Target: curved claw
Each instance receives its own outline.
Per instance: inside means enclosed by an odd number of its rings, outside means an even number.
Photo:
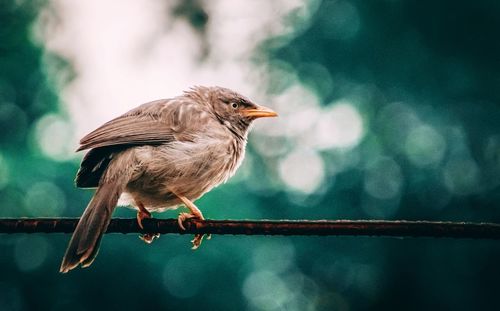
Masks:
[[[178,223],[180,228],[185,231],[186,229],[183,223],[185,220],[193,218],[203,219],[203,217],[200,218],[193,214],[187,213],[181,212],[183,213],[179,213],[178,219]]]
[[[198,249],[202,242],[204,237],[204,234],[196,234],[193,240],[191,240],[192,245],[193,245],[191,249],[194,250]]]
[[[203,215],[199,214],[199,215],[188,213],[179,213],[178,220],[179,227],[183,230],[187,230],[183,224],[185,220],[194,218],[204,220],[204,219]],[[191,240],[192,246],[193,244],[192,249],[194,250],[198,249],[202,242],[205,235],[206,234],[196,234],[193,240]],[[211,235],[207,235],[207,239],[211,239]]]
[[[183,223],[187,219],[195,218],[197,219],[204,220],[203,214],[201,212],[189,199],[184,196],[174,193],[184,204],[190,211],[192,213],[180,213],[178,217],[178,222],[179,226],[182,230],[186,230]],[[204,234],[196,234],[191,242],[193,243],[192,249],[195,250],[200,246],[204,236]],[[209,234],[207,238],[211,238]]]
[[[147,244],[151,244],[154,240],[159,238],[160,236],[160,234],[159,233],[153,234],[147,233],[145,234],[139,235],[139,238]]]
[[[152,218],[151,213],[148,211],[142,206],[137,213],[136,219],[138,224],[141,229],[144,229],[143,220],[146,219]]]

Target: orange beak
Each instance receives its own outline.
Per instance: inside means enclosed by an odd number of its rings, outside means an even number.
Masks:
[[[277,113],[269,108],[262,106],[257,106],[257,108],[245,109],[242,112],[245,117],[257,118],[266,117],[277,117],[278,115]]]

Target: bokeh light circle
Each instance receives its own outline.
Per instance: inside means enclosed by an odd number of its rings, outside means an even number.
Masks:
[[[322,184],[324,180],[324,164],[322,159],[317,152],[311,150],[307,151],[303,150],[296,150],[287,155],[279,164],[279,173],[282,180],[285,184],[288,187],[292,190],[307,194],[312,193],[317,190]]]

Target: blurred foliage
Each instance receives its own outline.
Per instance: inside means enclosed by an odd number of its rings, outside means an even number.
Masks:
[[[420,219],[500,222],[499,196],[500,174],[500,40],[500,4],[494,1],[312,1],[313,16],[307,22],[295,11],[286,20],[298,29],[292,36],[274,36],[261,45],[255,60],[267,63],[271,79],[267,82],[269,94],[280,94],[293,86],[292,75],[318,98],[320,106],[339,122],[338,116],[362,117],[364,137],[351,148],[320,147],[311,157],[296,152],[286,158],[261,156],[275,146],[259,146],[256,140],[249,147],[249,157],[234,181],[213,191],[198,202],[208,218],[355,218]],[[413,239],[215,236],[194,253],[188,247],[189,236],[164,236],[152,245],[144,245],[133,235],[106,235],[98,259],[91,268],[61,275],[56,271],[69,235],[0,235],[0,310],[175,309],[256,310],[358,310],[371,309],[419,310],[426,309],[481,310],[498,309],[500,245],[492,241]],[[39,216],[78,216],[84,208],[91,193],[73,188],[73,178],[78,162],[54,160],[46,156],[38,143],[45,125],[60,124],[65,109],[58,100],[57,74],[71,77],[71,64],[45,51],[33,37],[33,22],[44,2],[4,1],[0,8],[0,194],[2,201],[0,217]],[[211,17],[200,1],[179,2],[172,15],[189,21],[209,47],[205,35]],[[322,186],[302,182],[309,177],[286,175],[298,165],[323,178]],[[285,185],[315,189],[309,195],[291,190]],[[268,176],[280,166],[283,184]],[[61,67],[51,73],[43,63],[49,60]],[[115,215],[133,217],[133,213],[122,208]],[[174,217],[173,212],[158,217]]]

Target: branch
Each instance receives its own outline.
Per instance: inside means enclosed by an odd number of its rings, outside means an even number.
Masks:
[[[261,220],[257,221],[249,220],[198,220],[190,219],[185,222],[186,231],[180,229],[176,219],[144,219],[144,230],[139,228],[136,219],[112,219],[106,233],[160,233],[195,234],[199,233],[245,235],[309,235],[332,236],[381,236],[404,237],[435,237],[489,239],[500,239],[500,224],[490,223],[449,222],[427,221],[407,221],[397,220],[393,221],[375,220],[334,220],[330,221],[324,220],[313,221],[307,220]],[[78,218],[23,218],[19,219],[0,219],[0,233],[72,233],[78,222]]]

